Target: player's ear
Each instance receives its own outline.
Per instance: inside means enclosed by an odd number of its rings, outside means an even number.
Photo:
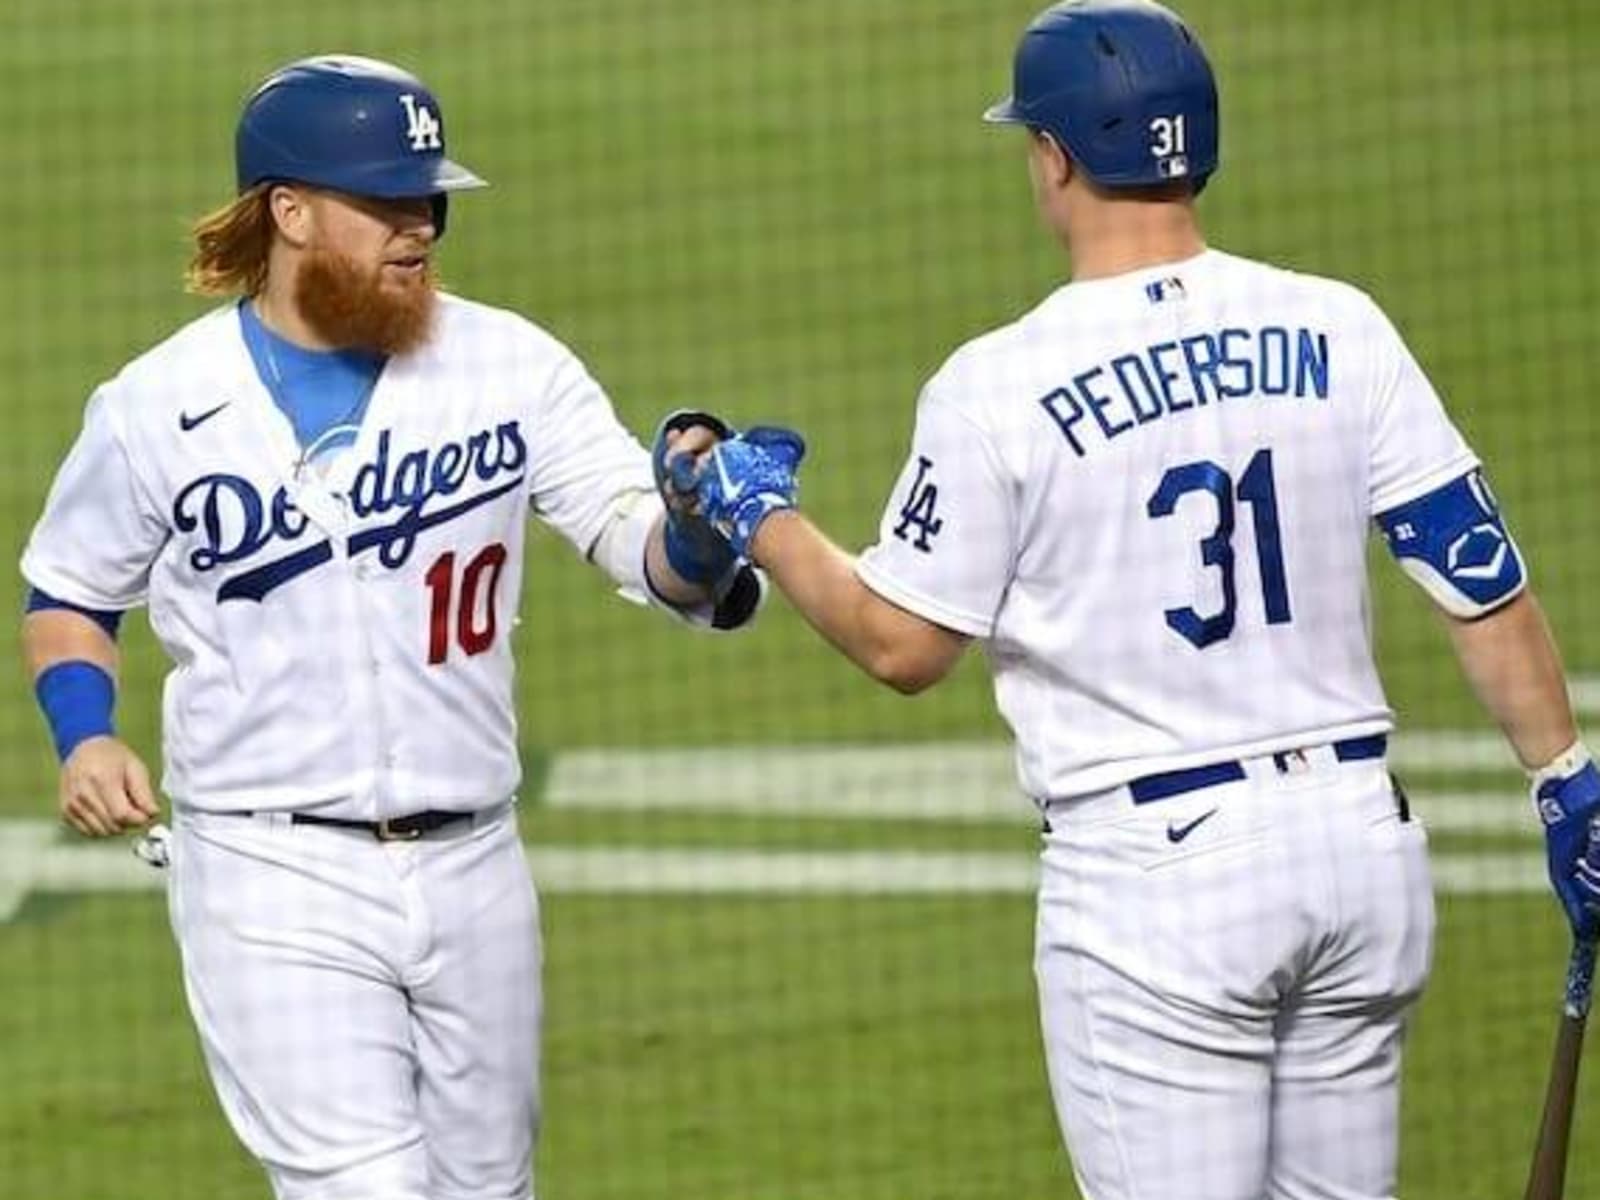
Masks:
[[[1049,132],[1038,129],[1030,129],[1030,168],[1036,184],[1043,192],[1058,190],[1069,182],[1073,173],[1073,164],[1071,158]]]
[[[293,246],[302,247],[310,243],[314,221],[310,194],[304,190],[288,184],[280,184],[272,187],[268,195],[268,205],[276,231]]]
[[[1072,159],[1051,133],[1041,131],[1036,135],[1040,143],[1047,173],[1046,178],[1057,187],[1063,187],[1070,182],[1074,172],[1074,164]]]

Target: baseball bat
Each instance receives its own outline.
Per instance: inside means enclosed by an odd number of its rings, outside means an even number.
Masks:
[[[1558,1033],[1546,1094],[1544,1109],[1524,1200],[1563,1200],[1568,1150],[1586,1022],[1592,999],[1597,942],[1591,938],[1575,941],[1568,967],[1564,1010]]]
[[[672,460],[669,469],[669,477],[673,490],[681,496],[686,497],[693,496],[699,468],[694,456],[689,454],[682,454]]]

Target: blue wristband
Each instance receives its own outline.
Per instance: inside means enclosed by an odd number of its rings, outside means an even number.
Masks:
[[[115,686],[111,677],[102,667],[84,660],[70,660],[52,665],[40,674],[35,684],[35,695],[50,727],[59,759],[64,762],[81,742],[91,737],[112,734]]]

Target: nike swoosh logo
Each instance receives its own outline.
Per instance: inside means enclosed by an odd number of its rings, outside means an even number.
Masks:
[[[746,489],[747,483],[741,481],[736,487],[732,480],[727,475],[721,454],[714,452],[712,457],[716,465],[725,501],[729,503],[737,501],[743,494]]]
[[[1183,825],[1174,825],[1169,823],[1167,830],[1167,839],[1174,844],[1181,843],[1198,827],[1219,811],[1217,808],[1213,808],[1200,816]]]
[[[220,404],[193,417],[184,412],[180,412],[179,422],[182,432],[190,432],[230,405],[231,401],[225,401]]]

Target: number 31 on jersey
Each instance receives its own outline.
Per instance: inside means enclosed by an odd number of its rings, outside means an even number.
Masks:
[[[1152,520],[1172,516],[1181,498],[1194,492],[1207,493],[1216,505],[1216,523],[1213,531],[1199,542],[1201,564],[1219,570],[1223,607],[1212,615],[1202,616],[1189,606],[1164,610],[1167,626],[1200,649],[1228,638],[1235,628],[1237,600],[1233,540],[1235,529],[1235,498],[1250,507],[1267,625],[1288,624],[1292,616],[1282,548],[1271,449],[1260,449],[1251,458],[1236,483],[1226,468],[1210,460],[1199,460],[1168,469],[1146,504],[1147,514]]]

